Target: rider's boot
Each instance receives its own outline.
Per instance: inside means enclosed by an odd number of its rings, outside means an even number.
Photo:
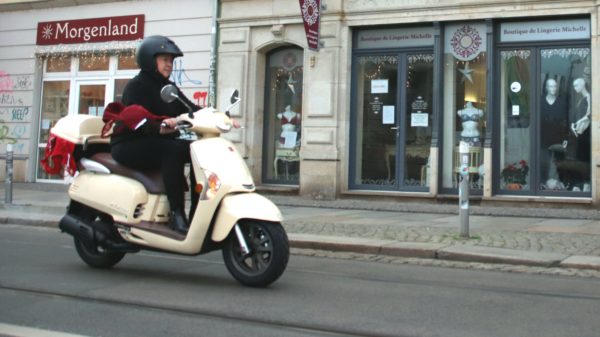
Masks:
[[[188,223],[186,219],[186,217],[183,211],[178,209],[170,212],[169,223],[169,227],[175,231],[181,234],[186,235],[188,231]]]

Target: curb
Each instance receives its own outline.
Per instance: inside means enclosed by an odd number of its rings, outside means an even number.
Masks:
[[[322,250],[337,252],[345,252],[411,258],[421,258],[454,261],[518,265],[544,267],[560,267],[564,268],[600,270],[600,257],[590,256],[571,256],[563,254],[517,250],[491,247],[458,245],[451,246],[439,244],[427,243],[400,242],[385,240],[379,240],[356,238],[351,238],[290,233],[288,236],[290,240],[290,246],[294,248]]]
[[[291,248],[321,250],[339,252],[410,258],[432,259],[454,261],[487,263],[546,267],[553,267],[600,270],[600,256],[571,256],[562,254],[542,252],[537,252],[500,248],[478,246],[456,245],[449,245],[430,243],[402,242],[390,240],[382,240],[362,238],[344,237],[297,233],[287,233]],[[43,219],[37,218],[35,214],[31,214],[32,218],[12,215],[0,216],[0,224],[12,224],[37,227],[57,227],[60,216],[52,215],[48,218]]]
[[[560,263],[560,266],[565,268],[586,269],[591,269],[600,270],[600,256],[582,256],[576,255],[568,258],[564,260]]]

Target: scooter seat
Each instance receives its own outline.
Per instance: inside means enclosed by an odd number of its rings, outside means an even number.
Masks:
[[[141,183],[145,188],[148,193],[155,194],[165,194],[165,189],[164,182],[160,170],[152,170],[146,171],[136,170],[120,164],[113,159],[111,153],[105,152],[101,152],[93,155],[90,159],[95,161],[103,165],[111,171],[112,173],[133,179]]]

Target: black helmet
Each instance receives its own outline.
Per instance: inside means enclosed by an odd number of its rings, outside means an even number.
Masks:
[[[183,54],[177,45],[170,39],[166,37],[158,35],[150,36],[143,39],[140,45],[138,46],[136,54],[136,60],[138,65],[142,70],[151,71],[156,71],[156,65],[155,56],[159,54],[171,54],[174,58],[177,57],[183,56]]]

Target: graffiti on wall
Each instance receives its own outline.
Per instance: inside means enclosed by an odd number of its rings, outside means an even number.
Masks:
[[[190,83],[194,85],[201,85],[203,81],[191,79],[187,74],[184,68],[183,67],[182,60],[180,60],[176,59],[173,64],[173,70],[171,75],[173,82],[174,82],[179,86],[180,86],[185,83]]]
[[[0,71],[0,153],[6,153],[6,144],[12,144],[14,153],[22,155],[28,154],[30,137],[31,137],[31,124],[32,95],[31,91],[33,84],[32,75],[12,75],[4,71]]]
[[[199,92],[194,92],[193,97],[196,101],[196,104],[202,107],[206,107],[206,103],[208,92],[204,91],[197,91]]]

